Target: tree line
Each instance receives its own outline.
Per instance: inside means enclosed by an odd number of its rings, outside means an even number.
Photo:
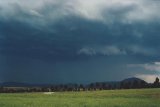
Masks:
[[[140,81],[136,80],[130,81],[124,81],[112,83],[103,82],[99,82],[91,83],[87,85],[79,84],[63,84],[55,85],[40,87],[0,87],[0,93],[10,93],[27,92],[56,92],[73,91],[91,91],[102,90],[106,90],[123,89],[132,89],[149,88],[160,88],[160,84],[158,76],[153,83],[149,83],[151,84],[144,82],[146,81]]]

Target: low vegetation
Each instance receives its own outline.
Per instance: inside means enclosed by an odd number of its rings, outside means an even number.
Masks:
[[[56,92],[47,94],[45,93],[39,92],[41,93],[1,93],[0,96],[0,107],[160,107],[160,90],[159,88],[153,89],[133,89],[113,90],[95,91],[91,91],[71,92]]]

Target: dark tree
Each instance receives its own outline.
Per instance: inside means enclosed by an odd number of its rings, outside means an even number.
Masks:
[[[64,85],[64,91],[67,91],[68,89],[68,85]]]
[[[98,82],[96,82],[96,89],[100,90],[100,85],[102,85]]]
[[[81,90],[85,91],[85,86],[84,88],[83,84],[80,84],[79,88],[80,92]]]
[[[102,89],[105,90],[107,89],[106,84],[107,83],[102,83]]]
[[[74,84],[74,91],[78,91],[78,84]]]
[[[156,88],[160,87],[159,79],[158,76],[155,80],[155,81],[153,85],[155,88]]]

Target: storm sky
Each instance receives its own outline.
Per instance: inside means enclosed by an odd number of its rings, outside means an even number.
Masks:
[[[160,1],[158,0],[0,0],[0,82],[8,82],[12,81],[17,82],[40,83],[86,83],[98,81],[116,81],[131,77],[138,77],[152,83],[156,76],[160,76]]]

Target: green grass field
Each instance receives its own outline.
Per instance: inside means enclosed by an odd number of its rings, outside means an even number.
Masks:
[[[47,95],[43,93],[28,93],[8,94],[0,94],[0,107],[160,107],[160,89],[142,89],[138,90],[115,90],[101,91],[81,92],[57,92],[50,95]]]

